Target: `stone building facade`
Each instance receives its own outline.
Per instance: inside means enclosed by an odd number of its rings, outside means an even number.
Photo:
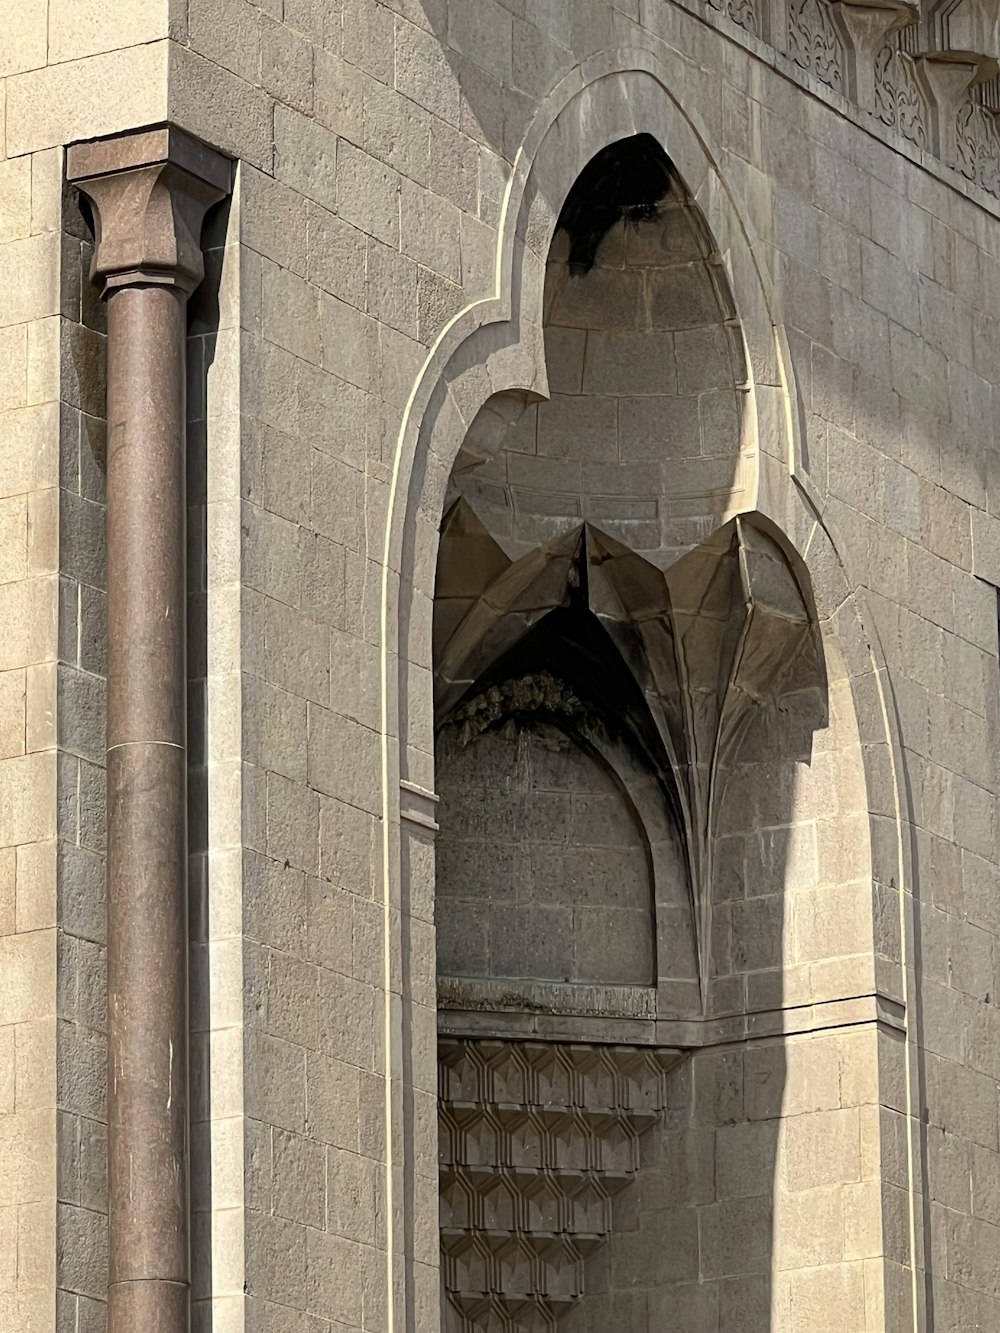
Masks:
[[[542,1333],[962,1333],[1000,1329],[1000,891],[998,592],[1000,585],[1000,16],[993,0],[27,0],[7,4],[0,45],[0,1330],[16,1333]]]

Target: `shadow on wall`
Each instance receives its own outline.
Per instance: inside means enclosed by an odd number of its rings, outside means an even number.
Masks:
[[[444,1327],[456,1333],[503,1326],[656,1333],[665,1328],[769,1330],[788,1293],[771,1271],[843,1260],[843,1249],[811,1256],[780,1167],[778,1133],[794,1039],[783,1038],[782,1008],[811,992],[813,967],[829,956],[818,891],[843,872],[836,838],[820,837],[817,815],[831,815],[830,793],[859,755],[846,682],[827,668],[807,584],[780,537],[762,519],[729,517],[750,504],[745,470],[753,434],[741,328],[702,218],[659,145],[642,134],[601,151],[568,196],[547,262],[544,339],[551,399],[508,393],[490,400],[473,423],[453,470],[439,556],[434,630],[439,832],[436,885],[442,1070]],[[564,1084],[507,1067],[561,1047],[560,1068],[578,1068],[585,1047],[602,1069],[610,1048],[658,1054],[664,1079],[653,1092],[623,1076],[602,1089],[566,1072]],[[580,1215],[580,1153],[602,1206]],[[591,1127],[595,1114],[631,1147],[618,1159]],[[541,1170],[551,1187],[542,1208],[529,1183]],[[638,1124],[636,1098],[657,1112],[655,1126]],[[777,1252],[775,1209],[785,1216]]]
[[[461,94],[461,130],[512,161],[539,100],[578,61],[617,44],[613,8],[606,0],[546,0],[538,27],[514,18],[511,11],[496,5],[485,7],[438,0],[418,0],[418,7],[439,44]]]
[[[215,356],[220,324],[220,290],[231,203],[228,196],[209,212],[204,226],[205,276],[189,302],[188,333],[187,440],[188,539],[187,556],[189,907],[189,994],[190,1016],[191,1117],[192,1303],[196,1325],[210,1331],[214,1324],[213,1232],[212,1097],[210,1034],[212,1027],[212,976],[210,940],[218,933],[211,916],[208,682],[210,649],[208,615],[209,568],[207,502],[208,453],[208,378]]]

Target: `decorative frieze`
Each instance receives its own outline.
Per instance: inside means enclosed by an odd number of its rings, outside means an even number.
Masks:
[[[1000,11],[995,0],[909,0],[705,0],[710,7],[771,44],[799,68],[835,92],[844,95],[920,149],[930,151],[995,198],[1000,198],[1000,94],[997,89],[1000,66]]]
[[[439,1108],[442,1259],[446,1333],[478,1333],[493,1329],[537,1333],[550,1330],[585,1292],[585,1257],[610,1234],[613,1198],[630,1184],[640,1165],[639,1138],[660,1121],[667,1104],[667,1075],[679,1054],[636,1047],[443,1038],[439,1040]]]
[[[957,165],[962,174],[996,198],[1000,200],[1000,121],[996,112],[977,98],[963,104],[959,111],[957,121]]]
[[[711,7],[717,10],[746,30],[756,35],[760,35],[761,29],[760,20],[755,0],[707,0]]]
[[[845,54],[843,37],[834,20],[829,0],[789,0],[788,17],[788,52],[796,64],[837,92],[845,92]]]
[[[899,35],[895,35],[876,53],[874,70],[875,92],[874,114],[887,127],[894,128],[917,147],[923,149],[928,145],[928,97],[917,78],[912,58],[902,47]]]

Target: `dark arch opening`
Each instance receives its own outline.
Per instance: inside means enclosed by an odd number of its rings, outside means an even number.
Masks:
[[[593,267],[600,242],[620,220],[636,223],[655,216],[657,207],[678,184],[676,174],[664,150],[652,134],[643,133],[609,144],[589,162],[575,182],[561,210],[556,230],[566,232],[570,241],[568,261],[571,273],[578,276],[585,274]]]

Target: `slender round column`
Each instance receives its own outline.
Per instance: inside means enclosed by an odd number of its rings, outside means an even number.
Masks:
[[[109,1333],[186,1333],[190,1326],[186,717],[185,470],[186,304],[204,269],[199,236],[206,208],[228,189],[229,162],[170,127],[73,147],[68,156],[69,173],[94,206],[96,241],[94,272],[108,304],[107,411],[107,772]]]
[[[187,1328],[189,1298],[187,928],[186,842],[185,503],[184,459],[186,294],[175,287],[120,286],[108,296],[107,607],[107,791],[109,1051],[109,1326],[111,1333],[143,1330],[170,1333]]]

